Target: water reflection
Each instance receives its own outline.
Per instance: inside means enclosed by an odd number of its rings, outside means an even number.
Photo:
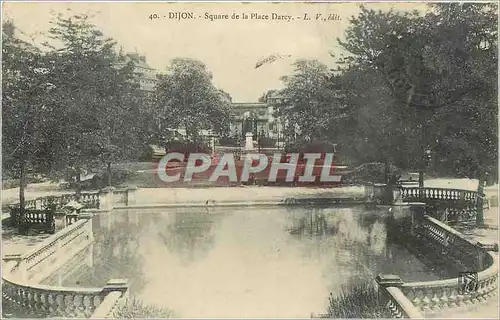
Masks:
[[[370,212],[362,208],[292,209],[280,208],[210,209],[199,208],[170,210],[118,211],[94,217],[95,242],[93,250],[94,267],[83,271],[69,281],[78,281],[82,285],[103,286],[110,278],[129,278],[131,282],[131,293],[148,303],[171,308],[179,317],[308,317],[311,312],[320,313],[325,312],[329,293],[337,294],[342,286],[364,282],[381,272],[399,274],[405,280],[430,280],[436,277],[403,248],[389,241],[385,220],[378,212]]]
[[[184,265],[191,263],[196,260],[204,258],[208,253],[213,245],[215,236],[212,228],[215,222],[221,216],[209,209],[204,209],[196,214],[185,214],[187,212],[168,215],[156,214],[153,216],[154,224],[149,232],[155,232],[164,245],[172,252],[177,254]]]

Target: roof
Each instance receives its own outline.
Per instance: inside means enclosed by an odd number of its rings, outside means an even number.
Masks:
[[[134,63],[134,66],[142,68],[147,69],[153,70],[155,68],[153,68],[146,63],[146,60],[144,56],[140,56],[139,54],[135,53],[128,53],[121,57],[122,62],[125,64],[132,62]]]

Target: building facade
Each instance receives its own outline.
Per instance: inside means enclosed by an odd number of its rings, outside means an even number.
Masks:
[[[132,63],[141,90],[148,92],[152,92],[154,89],[158,80],[157,77],[157,70],[156,70],[147,64],[145,56],[142,56],[137,53],[129,53],[125,54],[120,54],[118,66],[122,67],[130,63]]]
[[[239,136],[244,137],[247,132],[252,132],[254,140],[260,137],[266,137],[275,139],[278,143],[283,140],[283,125],[278,116],[276,118],[276,104],[282,102],[282,97],[277,95],[268,95],[265,102],[245,103],[232,103],[232,114],[230,126],[230,131],[232,136]]]

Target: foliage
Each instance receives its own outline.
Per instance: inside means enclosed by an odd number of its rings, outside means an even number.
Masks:
[[[135,298],[131,298],[133,299],[129,299],[125,305],[121,306],[115,311],[113,316],[116,318],[121,319],[135,318],[146,319],[165,318],[169,318],[173,316],[172,311],[168,309],[163,307],[159,307],[147,304]]]
[[[433,170],[440,174],[476,178],[484,176],[487,172],[496,176],[497,164],[497,84],[496,80],[497,52],[496,37],[497,33],[496,4],[433,4],[430,11],[424,14],[387,12],[376,11],[363,8],[358,17],[353,18],[346,32],[346,41],[338,41],[350,54],[339,61],[343,71],[340,77],[331,79],[341,83],[349,109],[347,118],[331,131],[336,132],[340,147],[357,163],[379,161],[389,161],[404,169],[425,167],[424,150],[429,149],[432,153]]]
[[[8,21],[3,23],[2,52],[2,119],[2,157],[4,174],[21,179],[21,171],[41,170],[45,159],[43,157],[44,142],[50,138],[50,125],[44,120],[50,116],[50,111],[47,105],[51,102],[48,98],[53,92],[54,88],[46,74],[44,58],[40,50],[21,40],[16,35],[16,29],[12,22]]]
[[[285,146],[285,152],[302,153],[328,153],[335,152],[335,145],[327,141],[317,140],[312,142],[301,140],[297,140]]]
[[[329,132],[339,118],[343,115],[342,104],[337,98],[337,92],[331,88],[331,84],[330,80],[331,76],[327,66],[316,60],[299,60],[294,63],[295,71],[293,75],[282,77],[285,87],[280,94],[286,97],[286,103],[280,103],[277,107],[277,115],[280,116],[285,123],[285,132],[290,136],[297,134],[303,139],[311,141],[320,138]]]
[[[156,136],[159,141],[167,141],[172,137],[171,128],[185,128],[188,138],[199,141],[201,129],[211,130],[221,135],[227,133],[229,125],[230,105],[231,99],[228,94],[216,88],[212,82],[212,75],[201,61],[190,59],[178,58],[171,61],[168,74],[161,76],[156,90],[154,103],[156,112]]]
[[[191,153],[191,152],[196,153],[194,152],[201,153],[211,153],[211,150],[209,145],[202,141],[191,141],[181,140],[179,141],[170,141],[167,146],[168,151],[170,152]]]
[[[233,147],[238,146],[238,138],[236,137],[221,137],[219,140],[219,144],[222,146],[231,146]]]
[[[52,139],[48,141],[45,150],[50,150],[53,164],[51,167],[53,176],[77,177],[84,171],[91,172],[106,163],[127,158],[133,151],[128,147],[137,145],[137,105],[138,97],[131,66],[117,67],[118,56],[115,52],[114,40],[105,38],[99,30],[89,22],[87,15],[73,15],[69,17],[58,15],[52,22],[53,26],[49,32],[49,36],[56,44],[46,44],[51,50],[47,55],[50,67],[48,71],[55,88],[53,94],[52,115],[48,121],[52,122]]]
[[[394,183],[399,179],[402,173],[401,169],[400,169],[393,165],[390,165],[386,170],[386,163],[367,163],[357,167],[350,172],[345,178],[346,181],[350,183],[365,183],[369,182],[376,183],[388,183],[387,178]]]
[[[368,318],[390,318],[383,305],[379,304],[377,289],[373,283],[368,282],[361,285],[350,287],[343,287],[339,295],[336,296],[330,295],[328,309],[326,314],[321,317],[327,318]]]
[[[78,182],[73,179],[69,181],[69,188],[74,189],[78,188],[77,183],[79,183],[82,190],[98,190],[109,186],[109,181],[111,181],[113,186],[117,186],[125,183],[136,175],[136,171],[128,169],[120,169],[112,168],[110,173],[108,170],[100,170],[89,179],[82,181]],[[111,178],[111,179],[108,178],[111,173]]]

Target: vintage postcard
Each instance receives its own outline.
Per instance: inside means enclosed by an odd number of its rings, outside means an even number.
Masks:
[[[133,2],[2,2],[2,318],[344,318],[498,318],[498,6],[496,2]]]

